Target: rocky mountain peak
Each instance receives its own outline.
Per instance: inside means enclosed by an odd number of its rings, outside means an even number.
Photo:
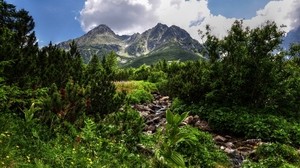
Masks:
[[[169,36],[179,39],[179,38],[182,39],[191,39],[191,37],[188,32],[187,32],[183,29],[180,28],[180,27],[173,25],[167,30],[168,31],[164,34],[167,36]]]
[[[168,27],[166,24],[159,23],[153,27],[142,33],[137,33],[130,35],[118,35],[113,32],[108,26],[103,24],[96,27],[90,31],[86,34],[78,38],[74,39],[78,46],[84,58],[85,62],[88,62],[90,59],[92,54],[103,55],[112,51],[116,52],[120,57],[120,62],[125,63],[133,60],[138,57],[154,54],[161,52],[169,51],[175,53],[171,55],[181,55],[180,53],[184,52],[190,55],[194,58],[198,58],[198,54],[202,47],[200,43],[192,38],[186,31],[176,26]],[[67,49],[71,40],[60,43],[60,47]]]
[[[88,32],[87,34],[93,35],[98,34],[108,34],[115,35],[115,34],[107,25],[103,24],[102,24],[98,26]]]

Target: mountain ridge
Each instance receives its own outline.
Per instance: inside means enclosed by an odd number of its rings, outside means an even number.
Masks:
[[[183,50],[193,55],[194,55],[195,59],[200,58],[199,54],[202,49],[202,45],[196,40],[191,37],[189,33],[177,26],[173,25],[169,27],[166,24],[158,23],[157,25],[149,29],[142,33],[135,33],[131,35],[118,35],[111,29],[107,25],[103,24],[99,25],[85,34],[80,37],[63,42],[58,44],[58,46],[64,49],[68,49],[70,43],[74,40],[77,44],[79,50],[83,56],[85,62],[89,62],[91,56],[95,54],[101,56],[102,56],[112,51],[116,53],[121,64],[130,62],[139,57],[151,56],[151,53],[157,53],[156,51],[164,46],[176,46],[176,50],[179,49]],[[179,56],[175,57],[180,59],[180,56]],[[171,45],[175,43],[177,45]],[[185,57],[183,54],[181,57]]]

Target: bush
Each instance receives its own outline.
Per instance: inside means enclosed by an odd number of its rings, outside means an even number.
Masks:
[[[131,104],[146,103],[148,103],[152,101],[153,100],[153,96],[148,92],[144,90],[134,90],[134,91],[127,95],[127,102]]]
[[[160,82],[164,80],[166,80],[167,76],[165,72],[161,71],[153,71],[155,72],[151,72],[150,75],[149,75],[147,80],[150,82],[155,83]]]
[[[260,138],[265,141],[278,142],[288,144],[295,146],[299,146],[299,136],[300,124],[296,122],[289,121],[282,117],[268,114],[263,114],[255,113],[249,109],[240,107],[228,108],[222,107],[224,108],[199,108],[198,106],[198,111],[193,112],[203,118],[207,117],[208,121],[213,129],[219,132],[226,133],[231,133],[239,136],[243,136],[247,138]]]
[[[283,144],[276,143],[272,143],[270,144],[266,144],[259,146],[255,153],[255,157],[245,163],[243,167],[295,167],[295,168],[300,166],[300,155],[298,151],[294,148],[290,146]]]
[[[207,133],[203,132],[200,131],[195,128],[189,127],[184,127],[185,131],[188,132],[197,132],[197,140],[195,143],[191,143],[181,142],[177,147],[178,152],[179,152],[183,155],[187,162],[187,167],[203,167],[207,168],[224,167],[229,167],[230,165],[228,158],[225,153],[219,150],[216,146],[211,135]]]
[[[105,137],[113,139],[117,142],[121,142],[125,144],[128,148],[136,148],[136,146],[140,141],[140,139],[142,132],[144,128],[144,121],[140,116],[140,114],[136,111],[127,107],[124,108],[126,108],[124,112],[117,112],[106,116],[99,126],[98,130],[102,137]]]

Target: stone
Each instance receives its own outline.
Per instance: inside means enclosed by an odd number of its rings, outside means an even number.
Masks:
[[[193,124],[193,121],[194,117],[193,116],[189,116],[183,121],[187,124]]]
[[[145,126],[145,131],[148,132],[154,133],[156,131],[156,127],[153,125],[149,125]]]
[[[234,146],[235,145],[231,142],[227,142],[226,144],[225,142],[225,146],[228,148],[233,148]]]
[[[157,109],[156,113],[161,113],[166,112],[167,108],[162,108],[158,110]]]
[[[230,139],[232,139],[232,137],[228,135],[225,135],[225,138]]]
[[[159,123],[160,119],[160,117],[154,117],[154,118],[146,122],[146,124],[155,123]]]
[[[149,105],[149,108],[155,112],[158,110],[162,108],[162,106],[156,104],[153,104]]]
[[[256,145],[261,142],[263,141],[260,139],[249,139],[245,141],[247,142],[245,143],[252,145]]]
[[[151,111],[153,110],[146,105],[134,105],[134,109],[136,109],[138,111]]]
[[[199,121],[200,121],[200,117],[197,115],[196,114],[193,118],[193,123],[195,123]]]
[[[147,111],[142,111],[139,113],[142,118],[148,118],[149,116],[149,112]]]
[[[232,154],[236,151],[235,150],[230,148],[226,148],[225,147],[224,152],[228,154]]]
[[[169,96],[163,96],[165,97],[161,97],[160,100],[161,101],[168,101],[169,100]]]
[[[199,128],[200,129],[204,131],[211,131],[211,129],[206,121],[202,121],[201,120],[197,121],[194,125],[194,126]]]
[[[252,151],[253,149],[249,147],[241,146],[237,148],[238,151],[245,152]]]
[[[218,135],[214,137],[214,141],[219,142],[225,142],[228,140],[226,138],[219,135]]]

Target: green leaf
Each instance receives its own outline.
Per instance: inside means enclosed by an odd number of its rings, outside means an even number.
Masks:
[[[173,164],[179,167],[185,167],[185,163],[182,155],[174,151],[173,150],[170,157],[168,157],[168,160]]]
[[[174,123],[173,120],[174,122],[174,117],[173,113],[169,110],[167,110],[166,115],[166,119],[168,124],[172,125]]]
[[[181,115],[180,123],[179,124],[184,121],[187,117],[188,116],[188,112],[185,112],[182,114]]]

